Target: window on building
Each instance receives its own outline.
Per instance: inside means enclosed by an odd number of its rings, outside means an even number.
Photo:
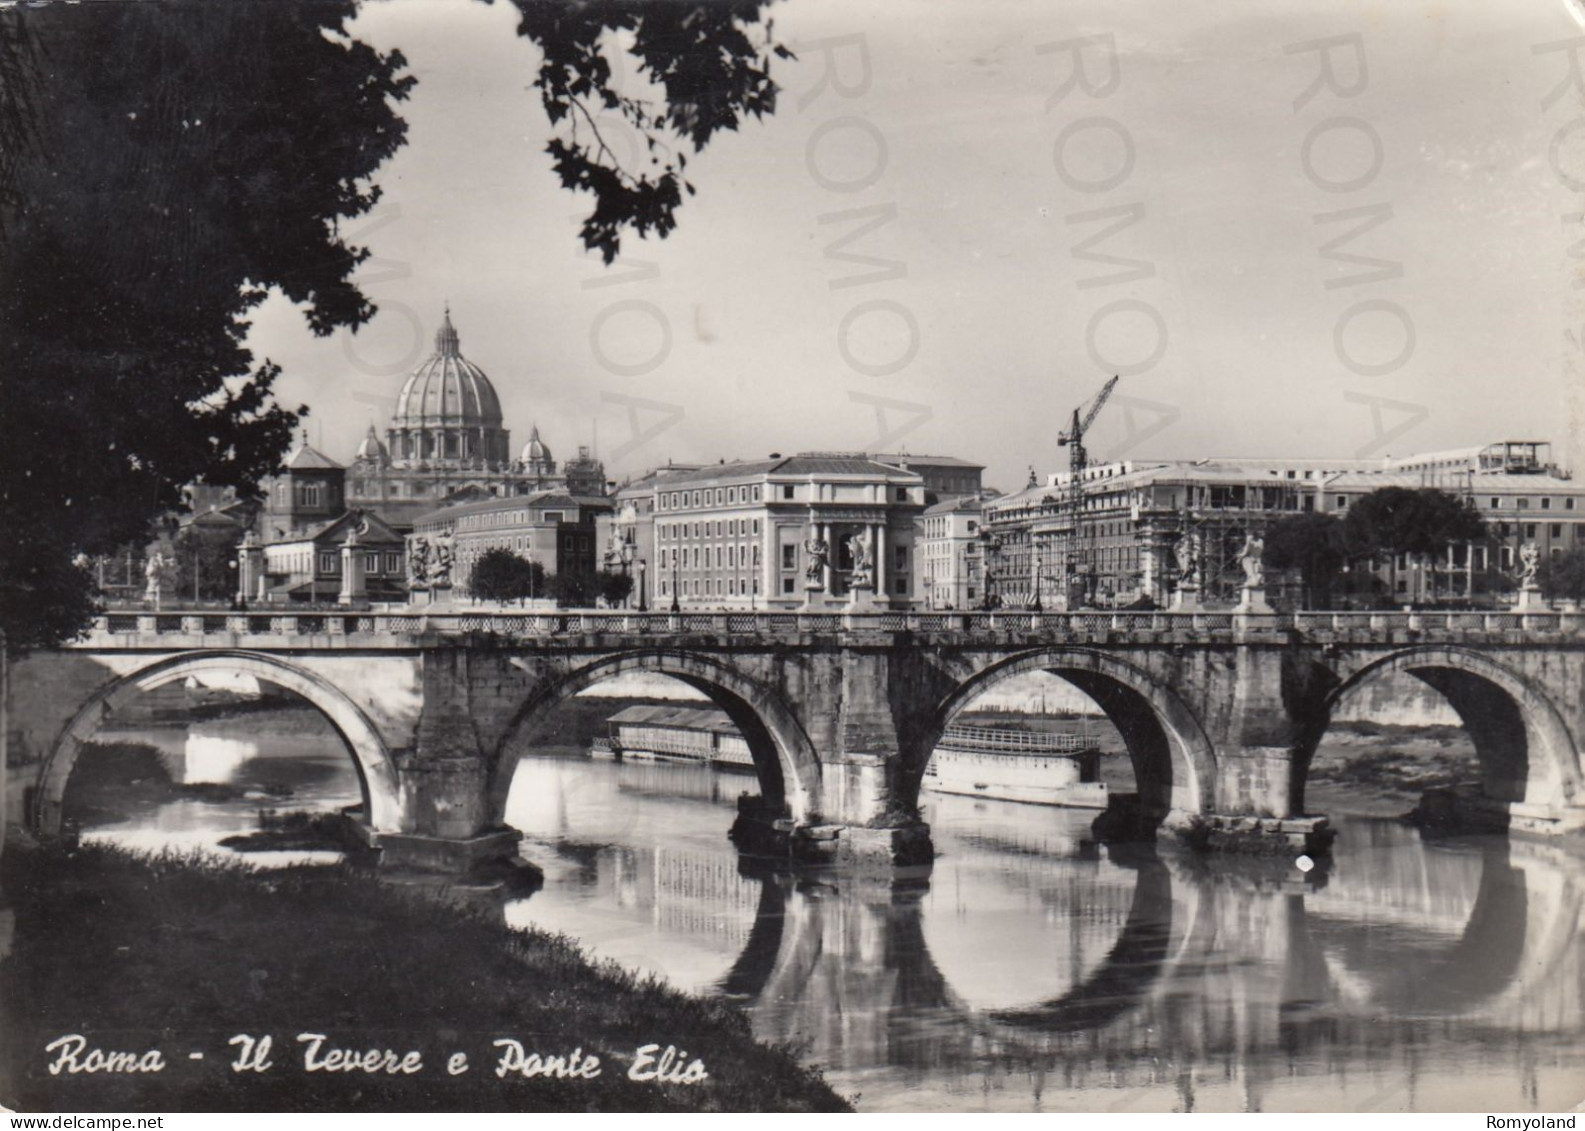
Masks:
[[[782,553],[781,565],[783,569],[795,569],[797,564],[797,549],[796,545],[790,544],[785,544],[781,547]]]
[[[791,577],[787,577],[782,579],[782,593],[787,594],[792,594],[794,590],[795,579]]]
[[[1516,499],[1516,506],[1520,509],[1528,509],[1530,501],[1528,497],[1520,497]]]
[[[319,568],[321,573],[333,573],[338,572],[337,554],[331,553],[321,553],[319,556]]]
[[[906,571],[908,567],[908,547],[904,546],[896,546],[894,549],[894,561],[895,569],[899,571]]]
[[[1569,510],[1575,510],[1575,498],[1571,497],[1566,497],[1564,500],[1564,509]]]
[[[1550,537],[1553,539],[1561,539],[1563,536],[1563,525],[1560,523],[1552,523],[1550,526]]]
[[[370,552],[365,555],[365,573],[379,573],[380,558],[378,552]]]
[[[1535,538],[1537,528],[1536,524],[1525,524],[1525,532],[1524,537],[1527,539],[1531,539]]]
[[[1490,509],[1496,510],[1501,508],[1501,500],[1497,497],[1492,497],[1490,500]]]
[[[556,511],[547,511],[542,514],[543,520],[546,524],[558,524],[564,521],[564,512]]]
[[[401,571],[401,557],[399,553],[393,552],[387,552],[385,555],[385,572],[389,574],[395,574]]]
[[[795,497],[795,485],[791,484],[784,484],[782,487],[782,496],[783,500],[793,500]]]

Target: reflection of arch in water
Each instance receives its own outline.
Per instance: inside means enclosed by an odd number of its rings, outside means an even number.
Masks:
[[[891,1064],[924,1067],[954,1066],[989,1056],[1046,1054],[1046,1036],[1105,1027],[1139,1006],[1161,978],[1172,940],[1172,884],[1169,872],[1150,847],[1117,861],[1137,876],[1128,916],[1115,944],[1088,978],[1060,997],[1023,1008],[981,1013],[963,1001],[937,966],[924,935],[920,891],[801,884],[787,874],[765,874],[755,924],[737,962],[716,986],[749,1009],[760,1039],[810,1042],[844,1017],[866,1016],[871,1038],[881,1047],[869,1050]],[[833,944],[849,938],[863,939],[861,954],[843,954]],[[865,999],[826,1000],[837,992],[875,995]],[[927,1024],[918,1022],[920,1014],[935,1014]],[[865,962],[878,964],[878,970],[862,969]]]
[[[1102,1028],[1135,1009],[1161,977],[1172,946],[1172,882],[1167,867],[1151,852],[1129,862],[1137,876],[1132,903],[1123,930],[1101,966],[1080,984],[1059,997],[1024,1008],[992,1012],[987,1017],[998,1026],[1040,1033],[1068,1033]]]
[[[1352,1011],[1407,1017],[1479,1016],[1491,1018],[1508,1010],[1534,1008],[1561,989],[1556,974],[1572,954],[1584,902],[1575,862],[1544,846],[1484,839],[1480,847],[1481,874],[1473,906],[1457,938],[1450,941],[1425,932],[1416,940],[1407,929],[1393,932],[1393,942],[1383,947],[1380,923],[1362,924],[1327,913],[1325,900],[1309,899],[1291,935],[1294,962],[1322,960],[1329,975],[1331,1000]]]
[[[1095,702],[1121,734],[1129,753],[1140,798],[1148,814],[1159,820],[1169,812],[1196,813],[1210,811],[1216,771],[1215,751],[1192,711],[1170,688],[1142,669],[1110,653],[1084,648],[1043,648],[1010,656],[974,674],[936,707],[929,727],[906,771],[912,795],[916,796],[931,754],[952,719],[986,691],[1005,680],[1036,671],[1050,672],[1067,680]]]
[[[288,690],[318,709],[333,726],[351,752],[361,788],[366,819],[375,831],[393,831],[399,828],[400,804],[396,772],[377,728],[356,704],[331,684],[310,672],[269,655],[242,651],[208,650],[172,656],[104,684],[77,712],[41,766],[31,820],[36,831],[47,836],[60,832],[65,787],[83,748],[112,714],[140,695],[180,679],[209,673],[245,674]]]
[[[1335,709],[1368,682],[1399,672],[1409,673],[1442,694],[1461,719],[1475,747],[1481,766],[1483,794],[1493,800],[1544,806],[1575,804],[1581,795],[1580,755],[1559,712],[1547,697],[1526,678],[1489,656],[1472,650],[1448,646],[1421,646],[1398,651],[1373,662],[1336,684],[1325,697],[1314,722],[1296,749],[1290,787],[1293,812],[1304,812],[1304,789],[1310,763]]]
[[[528,733],[549,711],[586,688],[616,676],[635,672],[668,675],[705,695],[727,714],[744,738],[753,757],[762,794],[772,805],[784,804],[796,820],[806,820],[815,813],[820,795],[820,764],[816,752],[793,713],[777,693],[710,656],[674,650],[657,649],[613,654],[539,684],[519,709],[494,752],[491,789],[493,818],[502,820],[517,762],[506,755],[516,735]]]

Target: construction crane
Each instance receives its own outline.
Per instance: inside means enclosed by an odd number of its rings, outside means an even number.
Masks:
[[[1068,540],[1067,553],[1068,577],[1070,586],[1079,573],[1082,560],[1079,544],[1083,491],[1082,485],[1083,474],[1088,465],[1088,454],[1083,440],[1120,379],[1120,375],[1114,375],[1103,386],[1090,403],[1087,411],[1082,405],[1074,409],[1069,430],[1059,433],[1058,444],[1070,448],[1069,510],[1072,524]]]

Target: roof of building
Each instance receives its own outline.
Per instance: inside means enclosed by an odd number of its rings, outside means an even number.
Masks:
[[[917,455],[906,453],[876,453],[869,457],[874,460],[891,465],[900,465],[926,467],[950,467],[979,470],[984,470],[985,465],[950,456]]]
[[[637,723],[720,733],[735,734],[737,729],[725,712],[718,709],[651,705],[636,705],[624,709],[608,717],[607,723]]]
[[[305,439],[287,458],[286,467],[290,470],[344,470],[343,466],[309,445]]]
[[[609,500],[595,499],[584,502],[560,489],[549,488],[525,495],[499,496],[480,501],[459,503],[440,507],[418,516],[414,521],[415,525],[437,522],[452,522],[459,518],[477,514],[507,511],[529,507],[540,509],[561,507],[565,508],[599,503],[609,506]]]
[[[917,474],[875,460],[863,453],[808,452],[759,460],[723,462],[661,476],[654,483],[658,487],[727,479],[752,478],[774,474],[779,476],[828,475],[843,475],[884,477],[892,481],[904,480],[923,481]]]
[[[956,496],[926,507],[922,514],[926,516],[953,513],[981,513],[985,502],[976,496]]]
[[[331,520],[299,528],[282,536],[266,539],[264,545],[284,545],[308,542],[343,544],[350,528],[356,524],[359,542],[369,546],[400,544],[406,541],[376,514],[360,509],[351,509]]]
[[[451,322],[448,308],[435,338],[435,352],[418,365],[405,381],[398,395],[391,426],[395,429],[448,426],[501,428],[503,418],[497,394],[485,373],[461,355],[459,337]]]

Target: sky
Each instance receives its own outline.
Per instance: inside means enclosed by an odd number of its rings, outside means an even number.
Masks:
[[[1251,456],[1379,457],[1514,438],[1551,439],[1561,461],[1585,466],[1585,403],[1577,360],[1585,329],[1571,246],[1584,239],[1585,119],[1569,72],[1585,23],[1563,0],[1188,4],[782,0],[771,7],[776,37],[799,55],[771,72],[782,89],[777,114],[717,138],[687,169],[696,188],[668,239],[625,239],[623,260],[607,268],[576,239],[589,199],[561,189],[543,151],[551,130],[531,86],[538,51],[516,35],[513,7],[470,0],[383,0],[365,5],[352,30],[371,45],[402,49],[419,84],[405,105],[409,142],[378,176],[385,199],[343,231],[374,254],[356,276],[381,312],[356,334],[313,339],[299,311],[277,295],[256,313],[249,345],[284,366],[280,399],[311,406],[310,440],[345,461],[371,421],[382,430],[405,374],[425,358],[447,301],[466,356],[491,376],[517,448],[535,423],[559,459],[591,443],[617,480],[658,465],[817,450],[909,451],[974,459],[1002,490],[1067,465],[1057,434],[1113,373],[1123,375],[1088,438],[1092,458]]]

